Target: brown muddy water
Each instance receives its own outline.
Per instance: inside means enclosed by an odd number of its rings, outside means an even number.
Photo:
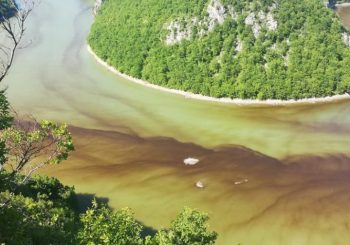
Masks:
[[[91,7],[94,2],[81,0],[43,1],[31,17],[26,38],[32,44],[18,54],[14,67],[6,81],[9,99],[17,111],[33,114],[38,117],[68,122],[71,126],[77,150],[68,161],[55,168],[48,168],[44,172],[60,178],[65,184],[74,185],[78,192],[94,194],[108,199],[110,205],[116,208],[127,206],[132,207],[138,219],[147,225],[156,228],[165,227],[184,206],[194,207],[209,213],[211,227],[219,233],[218,244],[271,245],[313,245],[350,245],[350,101],[313,105],[277,106],[235,106],[192,100],[143,87],[111,74],[96,63],[86,50],[86,37],[92,22]],[[185,166],[182,161],[188,157],[197,157],[200,161],[196,166]],[[197,181],[202,181],[206,187],[200,190],[194,186]],[[342,17],[350,16],[349,8],[340,12]]]

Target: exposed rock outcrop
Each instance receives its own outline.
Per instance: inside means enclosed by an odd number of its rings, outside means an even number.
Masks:
[[[206,11],[208,15],[205,17],[200,19],[197,17],[191,17],[174,20],[165,26],[168,31],[168,34],[165,39],[165,43],[168,45],[173,45],[180,42],[184,40],[190,40],[194,33],[193,30],[195,26],[197,30],[196,36],[201,37],[213,31],[217,25],[222,25],[227,18],[230,17],[236,21],[239,16],[239,14],[235,11],[234,7],[230,5],[226,6],[219,0],[211,0],[208,5]],[[275,8],[276,10],[276,3],[270,7],[268,12],[266,13],[262,11],[256,12],[252,12],[246,17],[245,22],[246,25],[251,27],[255,37],[257,37],[261,33],[261,29],[265,26],[268,31],[276,31],[278,24],[274,18],[272,13]]]
[[[102,5],[104,0],[96,0],[94,5],[93,12],[94,15],[98,15],[97,14]]]
[[[243,49],[243,44],[241,40],[239,39],[238,38],[237,43],[235,47],[235,51],[238,53],[240,53]]]
[[[165,41],[167,45],[170,45],[181,42],[181,41],[186,39],[188,40],[191,38],[192,32],[193,27],[197,25],[198,21],[197,18],[193,17],[191,21],[182,20],[178,20],[172,21],[167,27],[168,32],[169,30],[169,34],[167,36]]]
[[[245,20],[245,24],[252,27],[252,30],[255,37],[258,37],[261,31],[262,27],[266,26],[267,30],[270,31],[274,31],[277,29],[278,25],[277,21],[273,18],[272,12],[276,7],[275,5],[270,8],[268,13],[262,12],[264,11],[259,11],[258,13],[252,12],[247,16]]]
[[[226,15],[226,10],[223,4],[218,0],[212,0],[209,5],[207,9],[207,12],[209,16],[209,25],[211,22],[213,26],[214,25],[217,23],[221,24],[225,21]]]
[[[342,39],[345,44],[349,47],[350,47],[350,34],[344,32],[343,34],[342,32]]]
[[[222,4],[220,0],[211,0],[207,8],[208,17],[206,17],[200,20],[196,17],[191,17],[187,19],[175,20],[168,24],[166,28],[169,32],[164,42],[168,45],[172,45],[180,42],[184,40],[189,40],[193,33],[193,28],[197,26],[198,32],[198,36],[202,36],[209,32],[210,32],[214,29],[216,25],[221,24],[226,20],[227,14],[236,15],[232,6],[226,9],[224,5]]]

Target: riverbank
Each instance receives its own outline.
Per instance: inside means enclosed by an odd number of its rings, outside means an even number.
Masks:
[[[336,4],[335,7],[338,8],[346,7],[350,7],[350,3],[342,3],[340,4]]]
[[[229,104],[244,105],[280,105],[303,104],[311,104],[332,102],[350,99],[350,95],[348,93],[341,95],[330,96],[319,98],[310,98],[295,100],[275,100],[271,99],[267,100],[243,99],[220,98],[216,98],[193,93],[164,87],[150,83],[146,81],[132,77],[119,71],[100,58],[92,49],[88,44],[87,49],[97,62],[106,68],[110,71],[122,77],[138,84],[165,92],[171,93],[183,96],[186,98],[214,102]]]

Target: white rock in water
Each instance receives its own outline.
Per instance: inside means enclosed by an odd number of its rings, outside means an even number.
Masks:
[[[197,183],[196,181],[196,187],[199,188],[204,188],[205,187],[203,182],[202,181],[198,181]]]
[[[186,158],[188,159],[184,159],[184,164],[187,165],[195,165],[200,161],[198,159],[194,158]]]

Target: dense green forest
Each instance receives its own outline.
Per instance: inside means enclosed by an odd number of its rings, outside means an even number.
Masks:
[[[350,87],[350,45],[348,32],[341,24],[334,11],[326,7],[325,2],[320,0],[190,0],[176,0],[172,1],[160,0],[105,0],[92,27],[88,42],[97,55],[122,72],[162,86],[215,97],[221,97],[261,99],[296,99],[329,96],[348,92]]]

